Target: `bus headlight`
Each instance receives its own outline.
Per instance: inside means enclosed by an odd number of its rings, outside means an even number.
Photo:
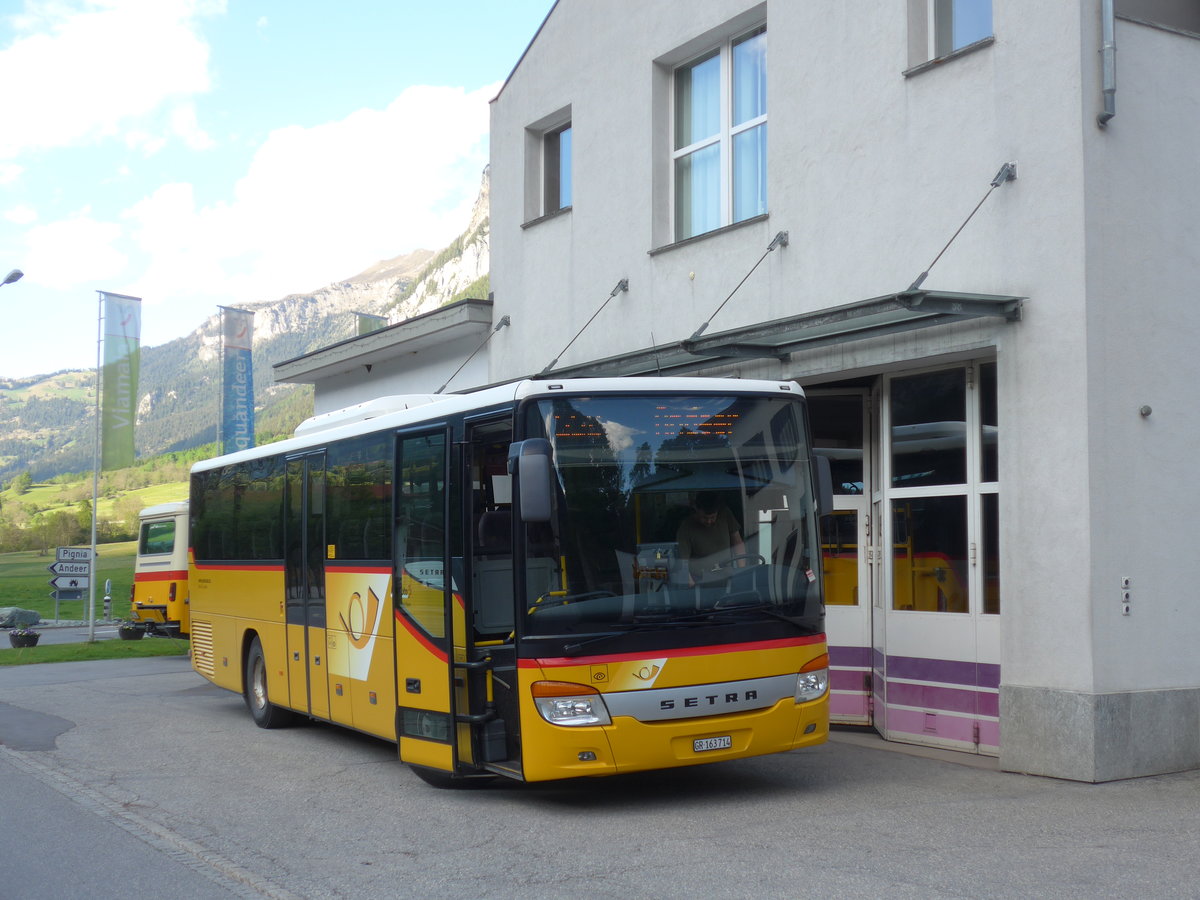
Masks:
[[[795,695],[795,703],[801,703],[808,702],[819,699],[827,693],[829,687],[828,654],[823,654],[802,667],[797,676]]]
[[[597,690],[586,685],[564,682],[540,681],[532,684],[532,696],[540,715],[549,723],[562,726],[583,726],[611,724],[611,719],[601,696]]]

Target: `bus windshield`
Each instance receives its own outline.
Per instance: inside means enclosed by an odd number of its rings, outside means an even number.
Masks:
[[[824,627],[815,511],[803,406],[798,397],[696,395],[557,397],[532,402],[525,413],[525,435],[549,439],[557,485],[551,522],[525,524],[526,594],[522,631],[523,637],[589,636],[565,645],[566,652],[629,632],[681,632],[693,626],[769,623],[772,634],[820,634]]]

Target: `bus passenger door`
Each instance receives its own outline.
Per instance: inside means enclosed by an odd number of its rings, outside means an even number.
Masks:
[[[328,683],[325,651],[325,453],[318,452],[288,459],[285,509],[286,549],[285,561],[287,656],[291,706],[321,719],[329,716]]]
[[[452,774],[455,767],[455,735],[452,691],[451,638],[454,616],[451,609],[462,601],[450,558],[449,529],[448,451],[450,444],[445,429],[399,435],[396,453],[394,554],[396,606],[395,642],[397,689],[397,736],[400,760],[414,766]]]
[[[464,445],[465,537],[464,547],[469,573],[462,628],[455,631],[456,690],[460,762],[521,777],[515,643],[514,638],[517,586],[522,580],[514,552],[517,523],[514,519],[511,477],[508,472],[508,453],[512,438],[512,419],[507,416],[467,423]]]

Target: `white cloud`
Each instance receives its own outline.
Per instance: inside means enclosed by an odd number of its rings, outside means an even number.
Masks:
[[[27,0],[24,13],[13,18],[21,35],[0,56],[0,84],[22,86],[5,93],[5,117],[21,126],[0,131],[0,159],[12,158],[26,150],[74,145],[117,134],[123,125],[159,111],[168,101],[209,90],[209,47],[198,32],[199,18],[224,11],[224,0],[79,0],[39,3]]]
[[[11,208],[5,211],[4,218],[8,221],[21,226],[29,225],[36,221],[38,217],[37,212],[32,206],[22,204]]]
[[[177,104],[171,112],[171,124],[174,133],[193,149],[198,150],[208,149],[214,145],[212,138],[199,126],[195,106],[190,102]]]
[[[0,164],[0,185],[15,183],[20,178],[24,171],[24,167],[13,164]]]
[[[116,246],[122,231],[119,225],[94,220],[87,209],[70,218],[32,228],[26,234],[27,251],[24,268],[31,273],[36,273],[36,281],[43,286],[59,289],[66,289],[100,279],[117,277],[126,268],[127,258]]]
[[[269,134],[228,201],[197,209],[190,185],[166,185],[125,212],[137,247],[153,260],[135,287],[141,297],[169,299],[183,292],[208,295],[215,302],[249,302],[277,299],[287,293],[313,289],[358,272],[373,262],[421,247],[440,248],[466,226],[487,157],[488,101],[496,89],[494,85],[470,93],[458,88],[413,87],[406,90],[384,110],[360,110],[339,121],[310,128],[288,127]]]

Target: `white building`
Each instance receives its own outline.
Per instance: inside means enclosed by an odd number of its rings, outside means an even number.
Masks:
[[[1116,0],[1115,21],[1103,0],[1036,4],[1029,0],[915,0],[884,4],[855,0],[558,0],[492,105],[491,208],[493,316],[512,320],[488,345],[492,383],[552,368],[564,374],[687,373],[797,379],[808,389],[818,442],[834,458],[842,511],[826,567],[837,717],[874,725],[886,738],[998,755],[1002,768],[1096,782],[1200,766],[1200,569],[1192,527],[1200,354],[1200,163],[1200,6],[1187,0]]]
[[[466,299],[273,365],[273,372],[276,383],[314,384],[314,414],[321,415],[387,396],[431,394],[478,386],[487,382],[487,344],[491,335],[506,325],[502,320],[493,324],[490,300]]]

